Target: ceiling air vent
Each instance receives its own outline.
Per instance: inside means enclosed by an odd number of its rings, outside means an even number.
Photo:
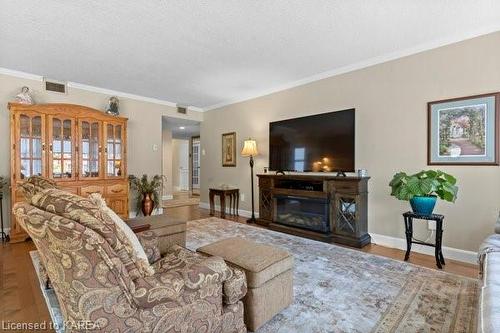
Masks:
[[[63,82],[48,79],[44,79],[44,84],[46,92],[47,91],[59,93],[64,94],[66,94],[66,84]]]
[[[177,106],[177,112],[181,114],[186,114],[187,112],[187,107],[181,106]]]

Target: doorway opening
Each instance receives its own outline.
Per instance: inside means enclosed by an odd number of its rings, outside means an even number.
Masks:
[[[163,154],[163,174],[166,178],[166,182],[163,195],[163,207],[165,208],[199,204],[201,167],[200,158],[201,145],[200,130],[200,123],[196,121],[182,119],[164,116],[162,120]]]

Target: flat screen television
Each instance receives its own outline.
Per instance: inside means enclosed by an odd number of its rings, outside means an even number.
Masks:
[[[303,117],[280,121],[270,123],[270,161],[269,170],[276,171],[317,172],[354,172],[355,158],[355,109],[348,110],[338,111]]]

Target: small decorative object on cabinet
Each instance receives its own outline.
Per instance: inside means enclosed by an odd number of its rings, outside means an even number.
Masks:
[[[390,194],[400,200],[409,201],[414,213],[422,215],[431,215],[438,197],[446,201],[453,202],[456,200],[458,189],[456,178],[442,171],[426,170],[428,171],[422,171],[413,175],[408,175],[404,172],[400,172],[394,175],[389,185],[392,190]]]
[[[111,97],[110,97],[108,102],[108,106],[106,110],[106,113],[114,116],[118,116],[119,114],[119,100],[117,97],[113,96]]]
[[[3,177],[0,176],[0,229],[1,227],[0,233],[0,237],[2,242],[7,241],[9,241],[9,236],[4,232],[4,228],[3,207],[3,195],[8,185],[8,181]]]
[[[152,177],[151,181],[148,180],[148,175],[143,175],[140,179],[133,175],[129,175],[129,180],[131,189],[136,192],[136,206],[137,216],[141,211],[144,216],[150,216],[156,208],[160,207],[161,201],[161,192],[163,188],[164,184],[164,176],[156,175]]]
[[[101,111],[84,106],[68,104],[41,104],[29,105],[10,102],[11,142],[11,204],[21,201],[25,199],[17,190],[17,185],[28,177],[36,175],[56,181],[58,188],[84,196],[97,192],[103,195],[109,207],[123,218],[128,218],[128,192],[126,147],[127,137],[127,119],[108,115]],[[11,225],[10,236],[11,242],[23,241],[29,237],[16,221],[11,213]]]
[[[17,95],[16,96],[16,100],[15,98],[16,103],[24,104],[28,104],[29,105],[34,104],[33,98],[31,95],[30,88],[26,86],[24,86],[21,88],[21,92]]]
[[[236,132],[232,132],[230,133],[226,133],[222,134],[222,167],[236,167]]]
[[[498,123],[500,115],[500,92],[481,95],[443,100],[428,103],[428,165],[498,165],[499,158],[498,133]]]

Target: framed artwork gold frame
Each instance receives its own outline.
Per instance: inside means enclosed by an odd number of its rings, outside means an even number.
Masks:
[[[222,167],[236,167],[236,132],[230,132],[222,134]]]

